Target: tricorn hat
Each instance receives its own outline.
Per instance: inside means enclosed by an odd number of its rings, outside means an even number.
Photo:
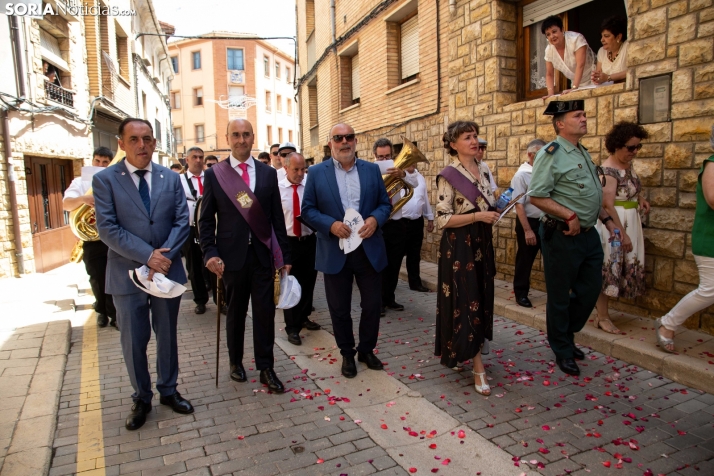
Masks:
[[[572,100],[568,101],[554,101],[550,102],[543,113],[543,115],[556,115],[568,112],[580,110],[584,110],[584,100]]]

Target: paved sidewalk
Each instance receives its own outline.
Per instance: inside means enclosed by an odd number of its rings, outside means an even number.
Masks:
[[[51,462],[53,440],[55,432],[59,399],[70,341],[71,328],[70,320],[75,318],[74,301],[79,291],[75,284],[86,277],[83,267],[69,265],[48,273],[29,275],[22,278],[4,278],[0,287],[0,307],[3,311],[3,318],[0,322],[0,398],[3,403],[3,409],[0,413],[0,476],[9,476],[47,473]]]
[[[249,319],[245,362],[250,380],[240,385],[228,379],[226,341],[221,344],[219,386],[215,388],[215,307],[210,304],[208,314],[196,316],[188,293],[179,315],[180,391],[195,404],[195,414],[180,416],[157,403],[143,429],[129,433],[123,426],[130,407],[131,390],[119,347],[118,332],[109,328],[97,329],[90,317],[82,327],[75,327],[61,397],[50,475],[77,474],[198,474],[202,475],[295,474],[421,474],[610,474],[619,467],[617,474],[714,474],[714,396],[685,386],[650,371],[590,350],[580,378],[566,377],[556,369],[543,331],[497,316],[491,354],[485,360],[494,394],[487,399],[475,393],[469,369],[459,374],[441,366],[433,356],[435,293],[414,293],[400,281],[396,299],[406,305],[405,312],[389,312],[381,322],[378,352],[388,371],[375,372],[364,369],[349,383],[339,375],[341,359],[332,342],[322,279],[318,278],[314,318],[325,327],[323,331],[303,332],[304,344],[297,349],[286,342],[282,330],[278,331],[275,369],[290,391],[283,395],[269,394],[261,384],[249,357],[252,352]],[[352,308],[358,316],[359,302],[355,291]]]
[[[591,319],[581,332],[576,334],[576,343],[655,372],[675,381],[714,394],[714,336],[693,330],[684,329],[676,333],[675,340],[677,353],[671,354],[662,350],[657,346],[653,319],[631,315],[623,312],[611,310],[612,321],[623,332],[619,335],[614,335],[595,328]],[[534,307],[530,309],[515,304],[512,283],[496,280],[495,314],[546,332],[545,309],[548,294],[532,289],[529,295]],[[423,284],[432,290],[437,290],[437,264],[421,261]],[[402,267],[400,278],[407,279],[406,268]],[[593,310],[593,318],[597,314]]]

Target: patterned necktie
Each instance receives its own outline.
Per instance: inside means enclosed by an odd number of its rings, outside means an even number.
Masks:
[[[292,184],[293,190],[293,232],[296,237],[302,237],[301,228],[301,222],[297,218],[300,214],[300,202],[298,192],[298,184]]]
[[[247,169],[248,165],[245,163],[241,163],[237,165],[241,168],[242,172],[242,177],[248,187],[250,188],[250,177]]]
[[[196,176],[196,178],[198,182],[199,195],[203,196],[203,188],[202,181],[200,176]]]
[[[139,176],[139,192],[140,196],[148,214],[150,214],[151,203],[148,183],[144,176],[149,171],[145,170],[136,170],[134,173]]]

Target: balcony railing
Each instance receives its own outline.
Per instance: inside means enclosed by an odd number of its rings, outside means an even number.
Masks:
[[[73,99],[74,93],[59,86],[45,79],[45,89],[46,97],[54,101],[62,104],[69,107],[73,107]]]

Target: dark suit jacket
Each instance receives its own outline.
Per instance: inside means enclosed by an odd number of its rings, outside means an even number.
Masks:
[[[220,257],[224,262],[226,271],[238,271],[243,267],[247,256],[250,227],[233,203],[236,199],[227,195],[220,186],[212,167],[204,171],[204,190],[198,226],[201,246],[204,254],[204,263],[213,257]],[[256,178],[254,193],[273,228],[282,251],[285,264],[291,264],[290,250],[279,191],[276,170],[254,159]],[[252,242],[261,264],[266,267],[274,267],[270,250],[254,236]]]
[[[181,284],[186,283],[186,274],[180,258],[180,250],[188,235],[189,229],[187,201],[180,180],[180,175],[156,163],[152,163],[151,186],[151,213],[147,213],[136,186],[126,166],[124,160],[94,175],[92,184],[95,203],[97,226],[100,238],[109,247],[106,277],[106,293],[120,295],[141,292],[130,279],[128,271],[138,268],[147,263],[154,249],[171,248],[164,255],[173,262],[166,277]]]
[[[339,247],[339,238],[330,233],[330,227],[336,221],[342,222],[345,214],[338,188],[333,160],[329,158],[321,163],[310,167],[301,208],[301,214],[305,221],[317,230],[317,243],[316,270],[329,274],[335,274],[343,269],[347,257]],[[365,220],[371,215],[378,221],[378,228],[372,236],[361,243],[374,269],[380,273],[387,265],[386,249],[381,229],[388,219],[392,208],[378,165],[356,158],[360,185],[360,203],[358,211]]]

